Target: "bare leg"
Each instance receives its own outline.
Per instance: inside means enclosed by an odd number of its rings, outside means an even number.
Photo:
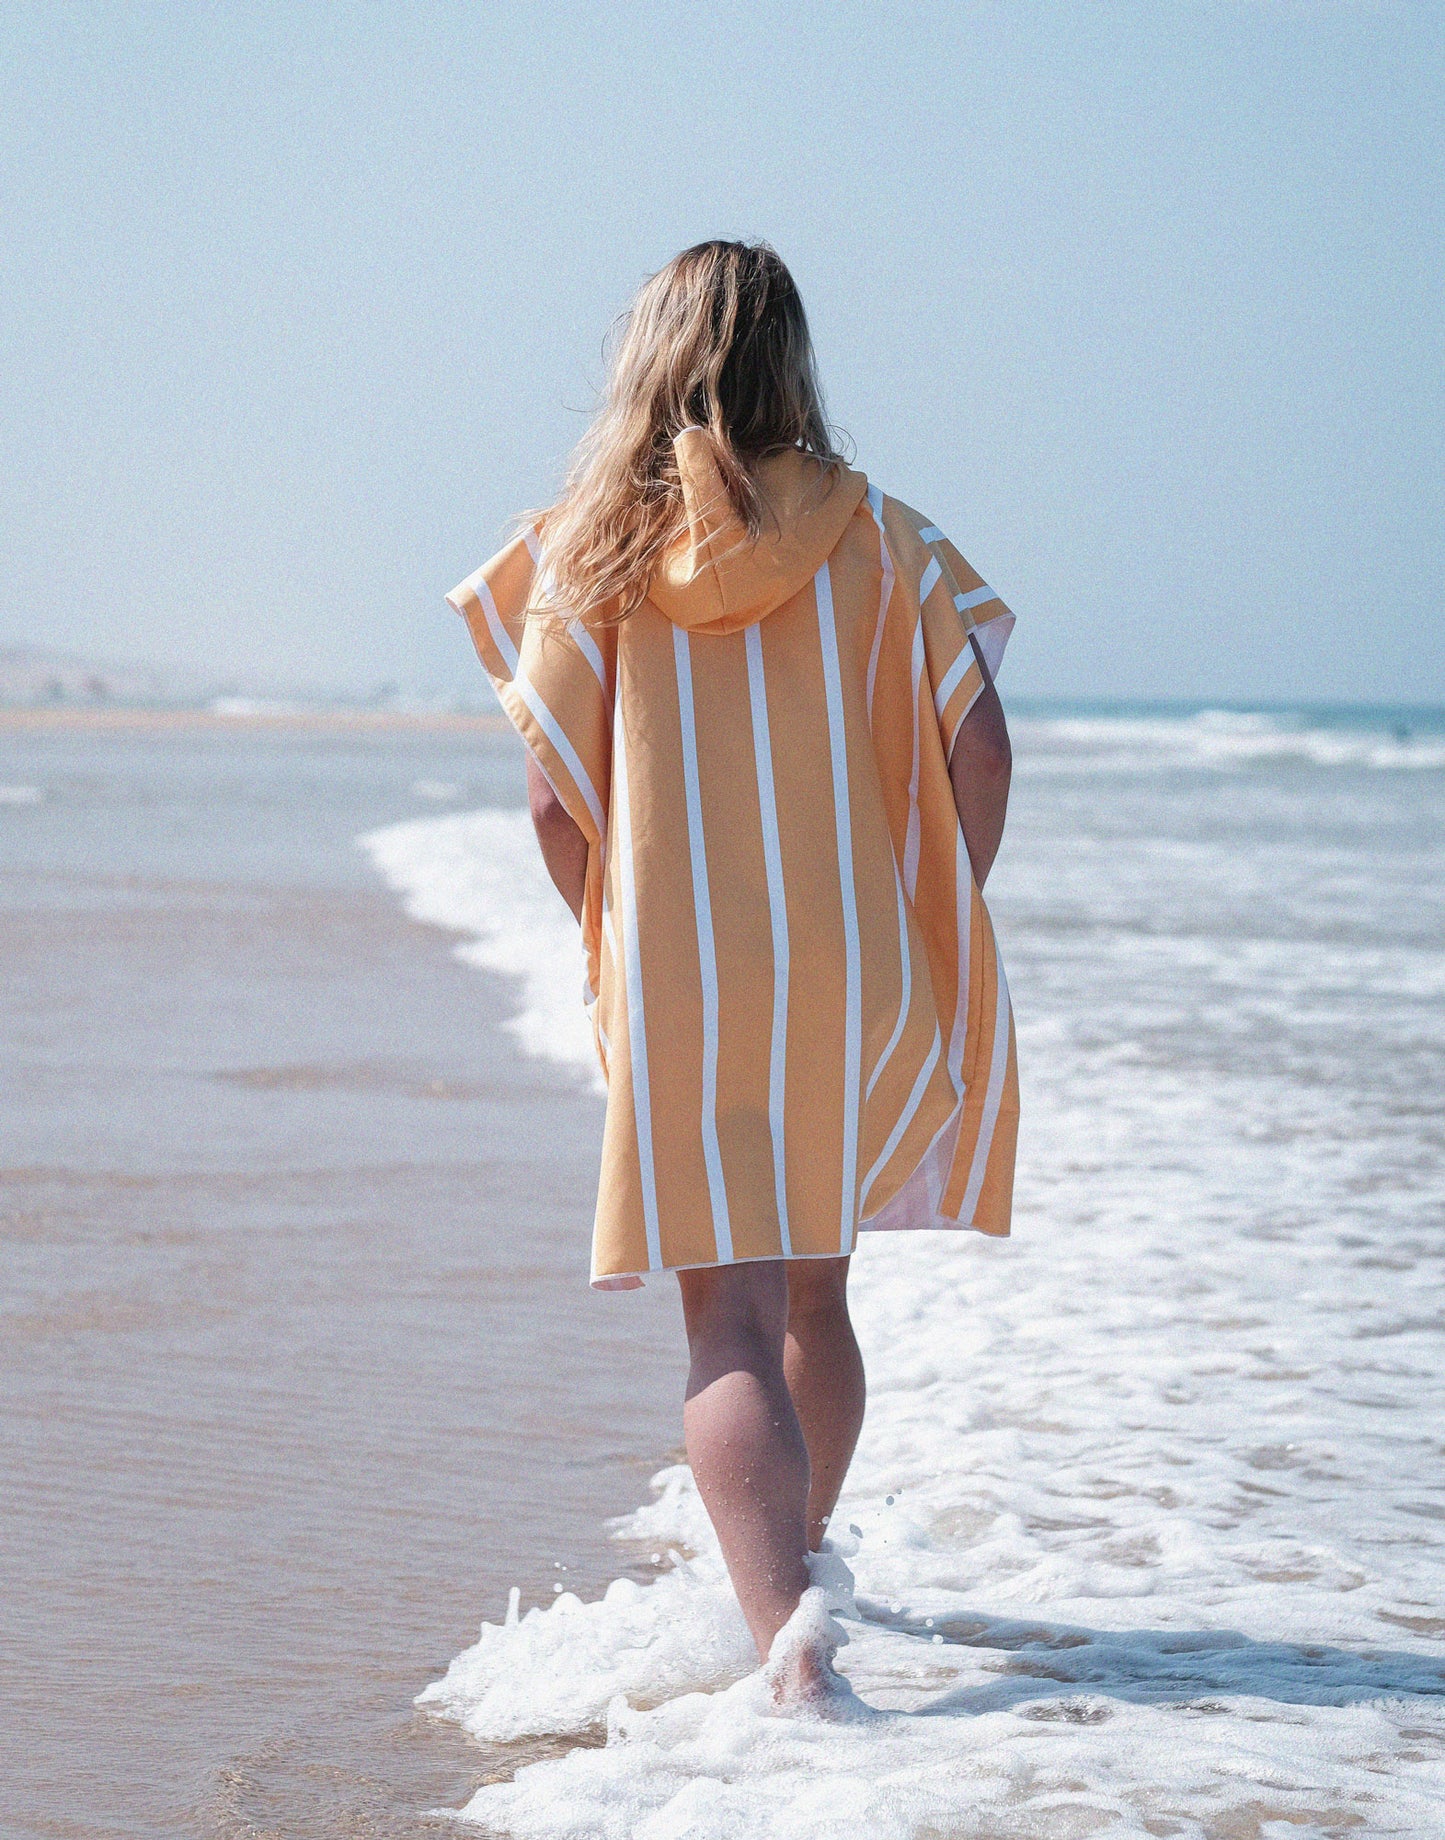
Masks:
[[[783,1261],[768,1260],[678,1272],[691,1361],[684,1413],[685,1446],[700,1493],[715,1528],[736,1593],[762,1660],[808,1586],[806,1516],[809,1482],[808,1452],[783,1372],[783,1343],[787,1325],[788,1291]]]
[[[788,1263],[788,1320],[784,1359],[786,1380],[801,1424],[810,1460],[811,1484],[808,1505],[809,1550],[818,1551],[854,1451],[864,1417],[866,1386],[862,1360],[849,1315],[846,1294],[849,1259],[841,1258],[795,1260]]]

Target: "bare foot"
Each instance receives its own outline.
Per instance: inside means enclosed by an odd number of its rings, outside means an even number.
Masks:
[[[780,1711],[836,1721],[854,1716],[862,1709],[847,1679],[832,1664],[838,1648],[847,1643],[847,1635],[829,1613],[827,1592],[815,1586],[803,1593],[796,1611],[774,1639],[763,1674],[769,1686],[773,1705]]]
[[[830,1656],[811,1648],[801,1648],[784,1657],[776,1665],[770,1660],[768,1671],[772,1702],[778,1710],[823,1718],[842,1717],[844,1705],[853,1698],[851,1685],[832,1665]]]

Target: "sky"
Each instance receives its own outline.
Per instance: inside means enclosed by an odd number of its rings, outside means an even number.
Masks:
[[[1445,275],[1445,7],[1347,0],[1073,0],[1068,4],[646,4],[86,2],[0,9],[0,642],[272,683],[483,696],[479,666],[441,595],[496,548],[514,514],[549,500],[597,396],[605,334],[638,285],[680,247],[711,235],[766,236],[795,270],[812,322],[830,407],[871,479],[937,521],[1020,616],[1002,689],[1041,696],[1445,702]]]

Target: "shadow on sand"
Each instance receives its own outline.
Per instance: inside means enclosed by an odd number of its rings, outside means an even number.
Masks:
[[[1043,1698],[1058,1702],[1062,1691],[1139,1703],[1177,1703],[1208,1712],[1210,1699],[1255,1698],[1296,1705],[1335,1706],[1405,1698],[1445,1699],[1445,1656],[1364,1648],[1356,1650],[1311,1643],[1258,1641],[1230,1630],[1104,1630],[1058,1623],[983,1616],[925,1619],[890,1613],[882,1603],[858,1601],[863,1622],[931,1642],[936,1635],[948,1645],[998,1652],[995,1681],[951,1689],[919,1710],[925,1715],[993,1712]],[[1035,1716],[1090,1721],[1090,1708],[1050,1705]]]

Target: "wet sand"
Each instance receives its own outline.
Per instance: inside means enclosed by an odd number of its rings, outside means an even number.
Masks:
[[[517,759],[490,719],[355,722],[32,718],[0,721],[0,783],[36,792],[0,811],[0,1078],[3,1094],[0,1541],[6,1836],[410,1835],[432,1830],[422,1810],[461,1804],[495,1760],[410,1702],[518,1584],[525,1606],[562,1581],[590,1595],[627,1564],[602,1522],[633,1507],[677,1437],[681,1339],[670,1289],[599,1298],[585,1287],[598,1103],[561,1072],[520,1058],[499,1026],[509,993],[453,959],[446,936],[406,921],[353,844],[360,830],[429,809],[448,785],[462,804],[521,799]]]

